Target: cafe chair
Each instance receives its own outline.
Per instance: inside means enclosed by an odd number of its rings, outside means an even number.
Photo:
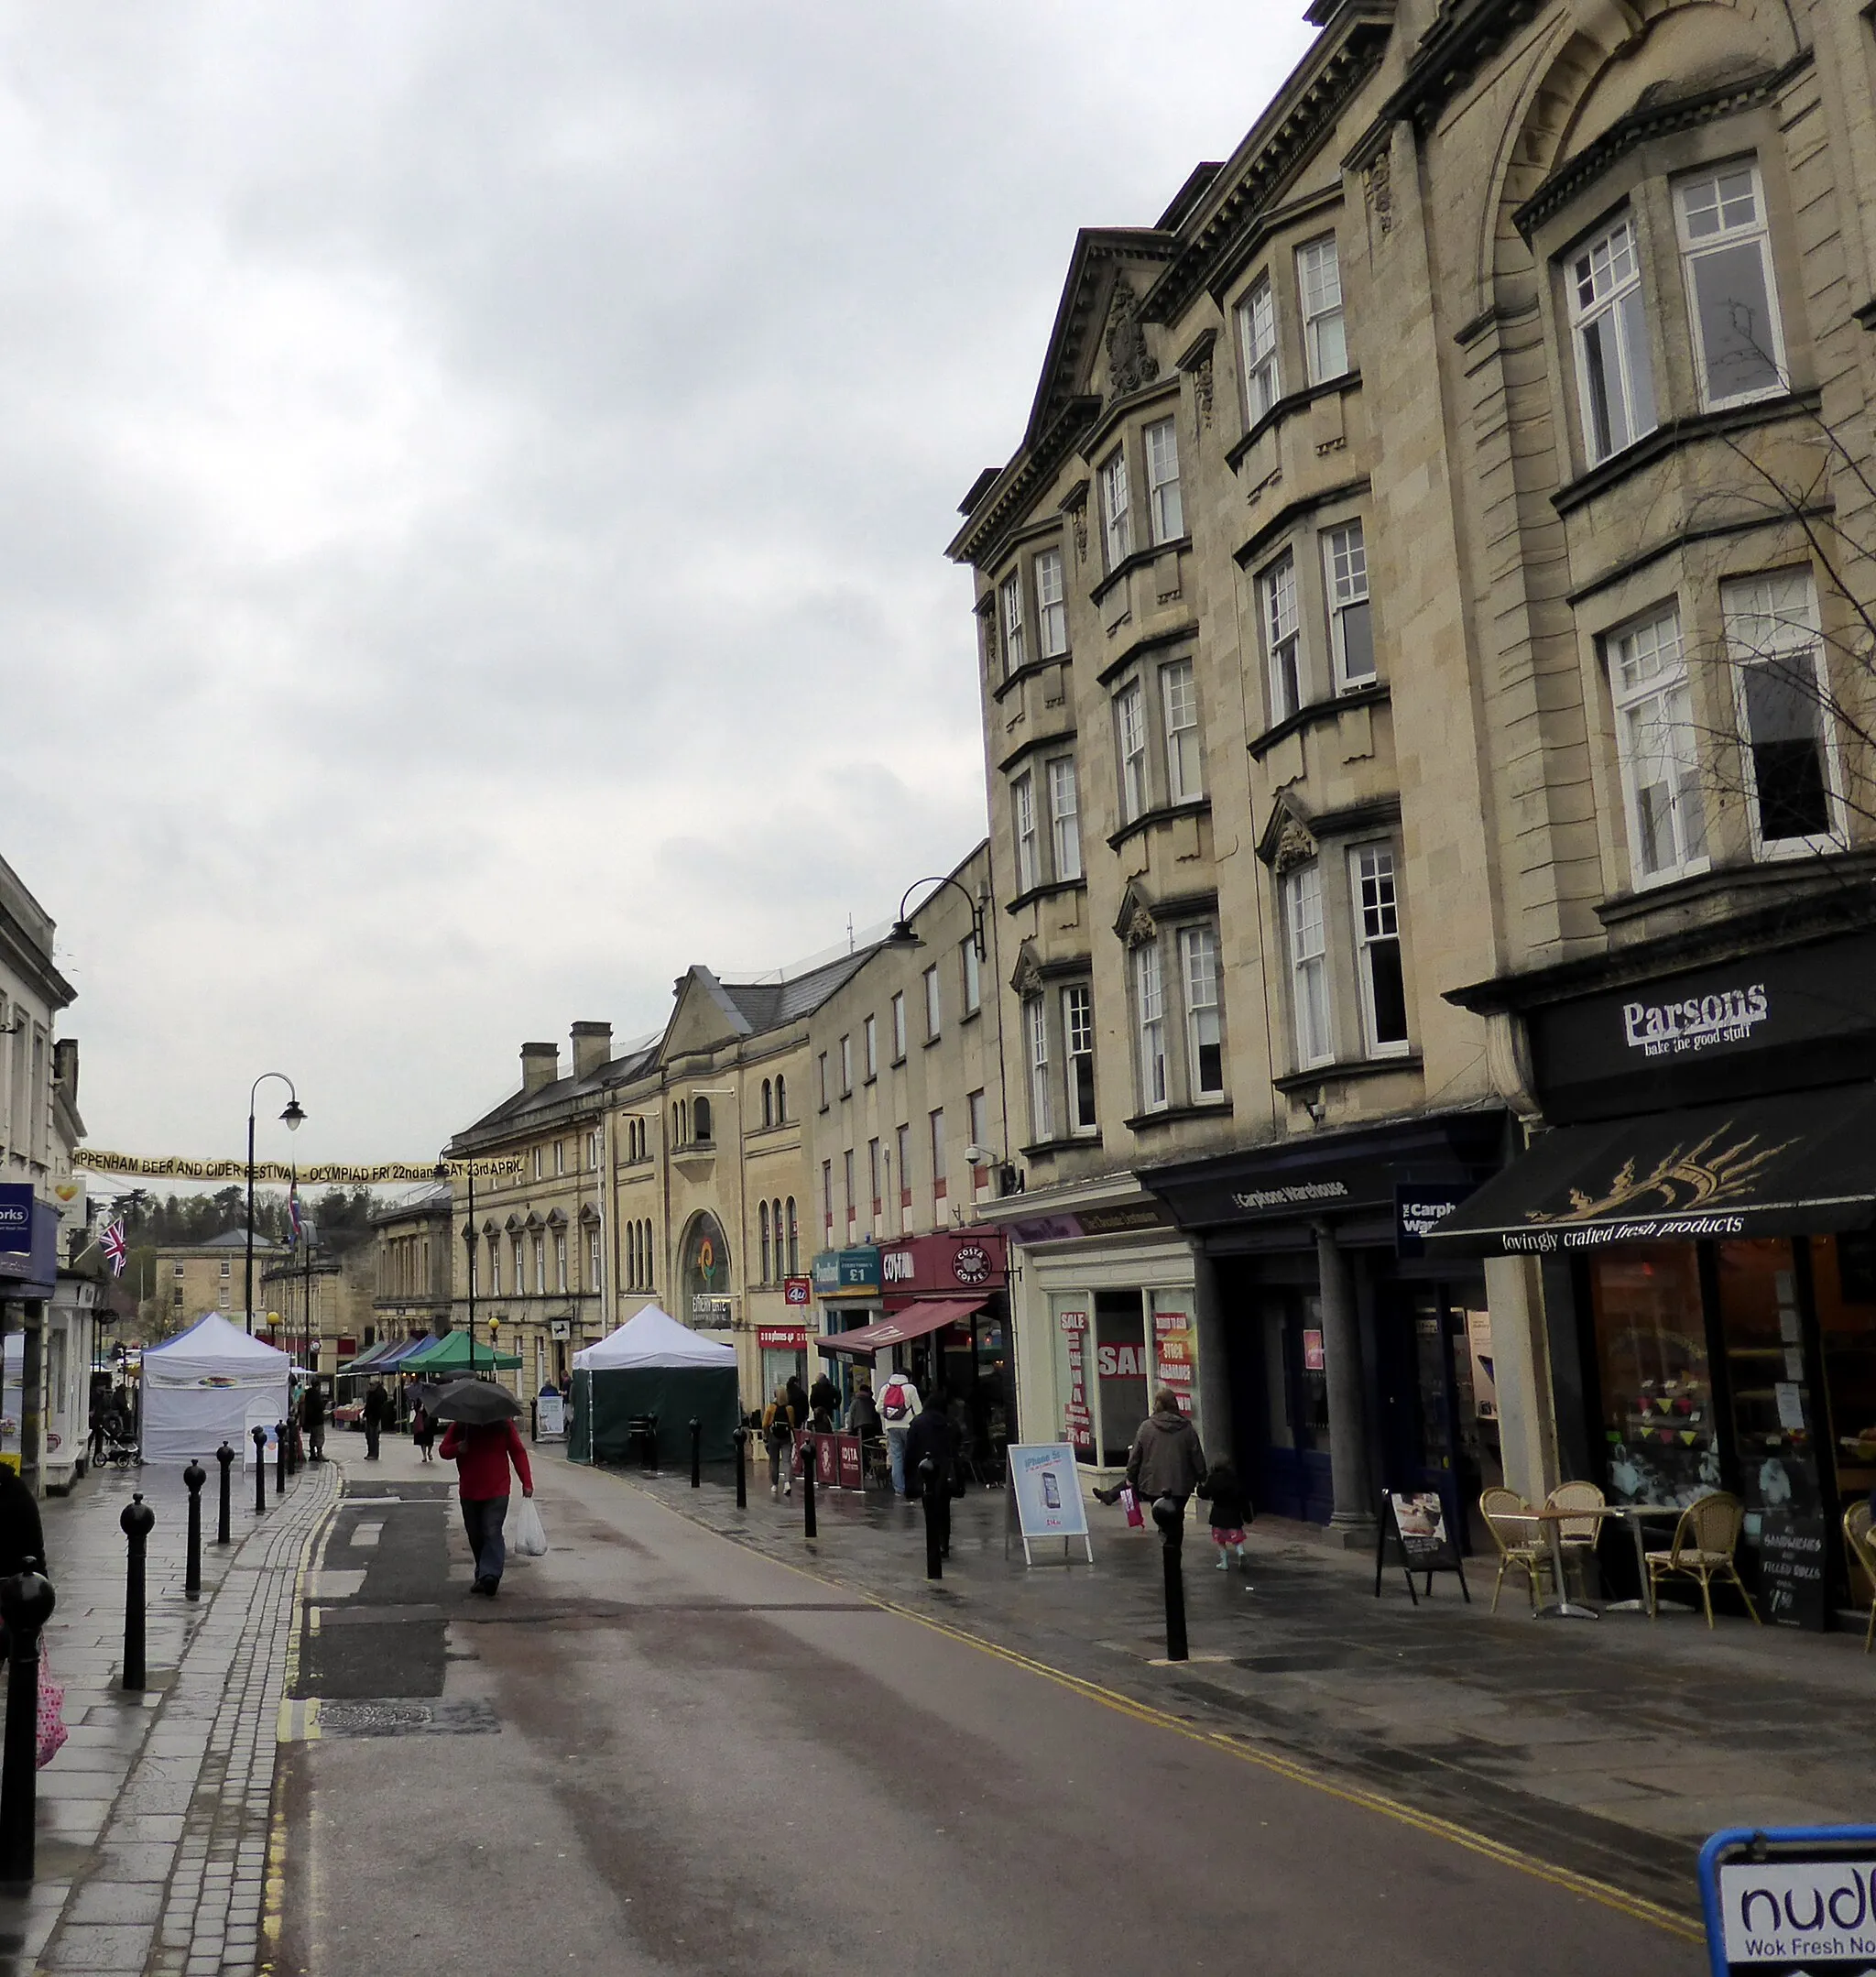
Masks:
[[[1576,1558],[1587,1591],[1588,1562],[1595,1553],[1601,1519],[1592,1514],[1577,1519],[1565,1520],[1557,1526],[1558,1542],[1566,1561]],[[1574,1481],[1557,1484],[1545,1498],[1545,1510],[1567,1510],[1600,1511],[1607,1503],[1602,1489],[1590,1481]]]
[[[1871,1502],[1866,1497],[1852,1504],[1844,1513],[1842,1522],[1847,1553],[1860,1565],[1876,1588],[1876,1533],[1872,1533]],[[1869,1625],[1866,1630],[1865,1654],[1871,1653],[1872,1638],[1876,1638],[1876,1598],[1872,1598]]]
[[[1551,1558],[1542,1543],[1540,1529],[1532,1521],[1530,1508],[1517,1492],[1497,1485],[1484,1490],[1479,1500],[1480,1513],[1499,1550],[1500,1563],[1489,1611],[1496,1613],[1504,1576],[1513,1566],[1522,1569],[1527,1577],[1532,1611],[1537,1610],[1541,1574],[1551,1569]]]
[[[1678,1520],[1670,1549],[1646,1552],[1652,1619],[1658,1616],[1660,1583],[1671,1575],[1692,1578],[1699,1583],[1708,1629],[1715,1625],[1709,1590],[1715,1579],[1729,1580],[1739,1591],[1755,1625],[1762,1623],[1737,1570],[1735,1554],[1743,1523],[1744,1505],[1737,1496],[1725,1492],[1711,1492],[1687,1507]]]

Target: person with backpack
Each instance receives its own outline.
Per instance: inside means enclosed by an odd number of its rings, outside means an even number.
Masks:
[[[777,1383],[772,1402],[764,1414],[762,1424],[769,1456],[772,1494],[782,1495],[785,1480],[787,1494],[792,1496],[792,1454],[796,1434],[802,1421],[791,1399],[788,1383]]]
[[[900,1371],[892,1371],[878,1396],[878,1410],[885,1427],[892,1486],[895,1495],[904,1498],[907,1493],[905,1452],[908,1435],[920,1412],[920,1395],[909,1376]]]

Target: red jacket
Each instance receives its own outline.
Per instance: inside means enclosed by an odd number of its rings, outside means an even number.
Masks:
[[[468,1425],[448,1423],[439,1450],[444,1459],[454,1459],[459,1465],[459,1496],[468,1501],[482,1501],[510,1495],[508,1470],[510,1458],[525,1490],[531,1491],[533,1484],[528,1450],[512,1418],[497,1425]]]

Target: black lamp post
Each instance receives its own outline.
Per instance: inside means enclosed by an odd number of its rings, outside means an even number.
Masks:
[[[306,1115],[299,1106],[293,1082],[283,1074],[269,1072],[261,1075],[251,1087],[249,1113],[247,1121],[245,1254],[244,1299],[245,1328],[252,1335],[256,1098],[260,1084],[275,1077],[289,1085],[289,1102],[280,1117],[290,1131],[296,1130]]]
[[[914,881],[902,897],[900,912],[891,931],[880,945],[896,948],[916,948],[924,945],[908,918],[907,908],[912,892],[922,885],[949,886],[958,890],[971,911],[973,945],[979,963],[987,959],[983,907],[955,877],[947,877],[929,878]],[[927,895],[927,903],[935,895]]]

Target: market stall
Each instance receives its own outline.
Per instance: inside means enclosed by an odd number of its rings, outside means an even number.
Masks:
[[[218,1314],[211,1314],[171,1341],[145,1349],[142,1360],[142,1454],[146,1462],[210,1461],[223,1440],[239,1450],[244,1464],[253,1461],[255,1449],[246,1431],[255,1423],[271,1428],[289,1413],[289,1355],[250,1336]]]
[[[627,1460],[633,1424],[657,1417],[656,1444],[660,1464],[688,1463],[691,1419],[702,1422],[702,1453],[705,1462],[731,1459],[739,1405],[736,1352],[729,1345],[703,1337],[650,1305],[597,1343],[573,1355],[573,1424],[568,1452],[574,1460],[599,1462]]]

